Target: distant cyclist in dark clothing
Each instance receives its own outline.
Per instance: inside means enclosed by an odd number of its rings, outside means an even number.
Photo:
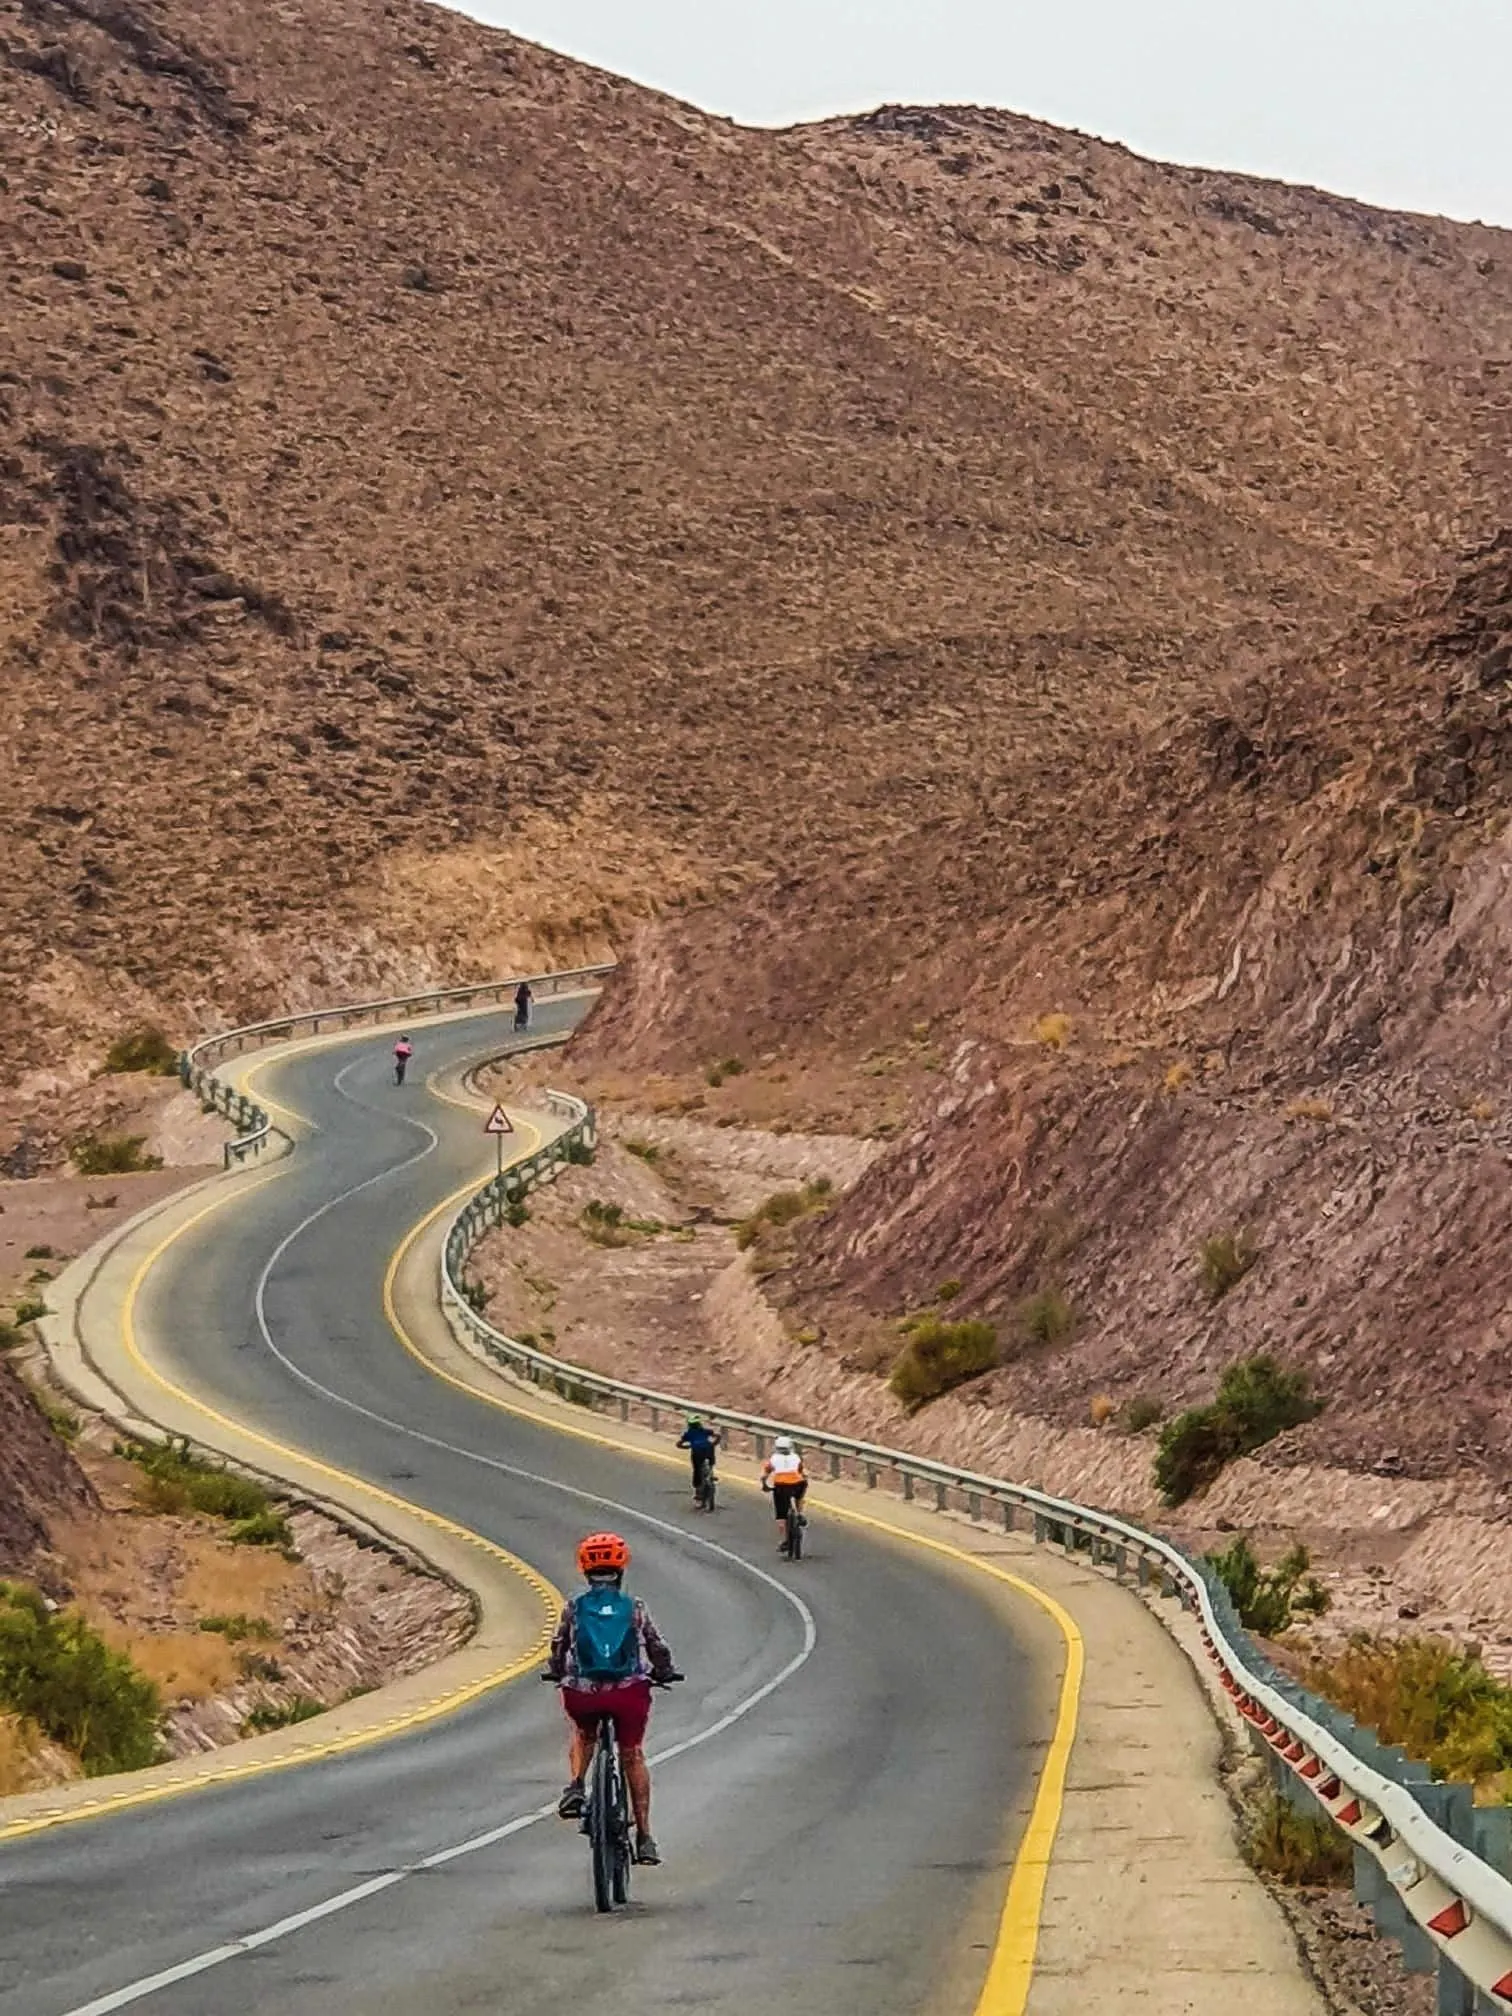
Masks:
[[[522,980],[517,988],[514,999],[515,1004],[514,1027],[517,1032],[528,1029],[533,999],[532,991],[528,983]]]
[[[411,1043],[406,1035],[401,1035],[394,1047],[393,1053],[396,1085],[404,1085],[407,1067],[413,1053]]]
[[[695,1416],[689,1419],[677,1446],[690,1452],[694,1499],[697,1504],[705,1466],[712,1468],[715,1461],[715,1453],[722,1440],[720,1433],[703,1422],[700,1417]]]

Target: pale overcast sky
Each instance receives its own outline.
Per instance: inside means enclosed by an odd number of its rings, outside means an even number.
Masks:
[[[1001,106],[1124,142],[1148,156],[1305,181],[1368,201],[1512,225],[1512,0],[468,0],[462,11],[749,124],[783,124],[887,102],[974,102]]]

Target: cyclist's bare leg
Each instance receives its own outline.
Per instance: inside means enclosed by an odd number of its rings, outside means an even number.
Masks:
[[[596,1742],[596,1735],[573,1724],[569,1749],[569,1776],[574,1783],[580,1782],[585,1776],[591,1761]]]
[[[651,1773],[643,1748],[621,1750],[621,1754],[637,1832],[642,1835],[650,1834]]]

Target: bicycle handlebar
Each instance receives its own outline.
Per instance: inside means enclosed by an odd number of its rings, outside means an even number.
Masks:
[[[651,1684],[656,1687],[665,1689],[686,1680],[686,1675],[680,1671],[671,1671],[661,1676],[654,1675],[650,1676]],[[568,1684],[565,1677],[560,1677],[547,1670],[539,1673],[537,1678],[543,1683],[561,1686]]]

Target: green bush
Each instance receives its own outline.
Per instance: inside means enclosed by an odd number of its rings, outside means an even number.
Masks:
[[[231,1526],[228,1537],[233,1544],[275,1547],[292,1558],[297,1558],[297,1550],[292,1529],[286,1517],[268,1509],[236,1522]]]
[[[888,1382],[891,1391],[912,1411],[968,1379],[994,1368],[999,1358],[996,1325],[979,1318],[948,1322],[930,1313],[907,1319],[907,1340],[892,1368]]]
[[[298,1694],[286,1704],[263,1703],[252,1709],[241,1724],[241,1734],[248,1736],[264,1733],[301,1723],[325,1712],[325,1704],[310,1695]]]
[[[1306,1548],[1296,1544],[1272,1569],[1261,1568],[1246,1536],[1240,1535],[1221,1553],[1205,1555],[1206,1561],[1226,1587],[1243,1626],[1271,1639],[1287,1630],[1297,1614],[1317,1616],[1328,1610],[1330,1599],[1324,1586],[1310,1572],[1311,1558]]]
[[[178,1075],[178,1053],[159,1027],[146,1025],[121,1035],[109,1046],[104,1067],[107,1074],[120,1074],[145,1072],[167,1076]]]
[[[939,1283],[934,1294],[936,1302],[944,1304],[954,1301],[963,1291],[963,1283],[959,1278],[951,1277]]]
[[[0,1704],[35,1723],[45,1735],[76,1753],[88,1775],[139,1768],[157,1760],[161,1704],[157,1688],[123,1653],[116,1652],[74,1611],[50,1611],[39,1592],[24,1585],[0,1582]]]
[[[1076,1319],[1074,1307],[1067,1297],[1057,1289],[1047,1288],[1026,1299],[1019,1311],[1019,1321],[1025,1336],[1030,1342],[1041,1345],[1055,1345],[1068,1339],[1074,1330]]]
[[[724,1059],[708,1068],[705,1073],[706,1082],[712,1087],[718,1087],[727,1079],[742,1075],[746,1068],[743,1061],[736,1055]]]
[[[1245,1850],[1252,1867],[1282,1882],[1315,1887],[1339,1887],[1352,1880],[1353,1852],[1349,1840],[1325,1813],[1299,1810],[1270,1790],[1245,1831]]]
[[[1120,1426],[1128,1435],[1137,1435],[1160,1422],[1164,1416],[1164,1404],[1159,1398],[1151,1395],[1134,1395],[1125,1405],[1119,1417]]]
[[[504,1221],[513,1228],[518,1229],[522,1227],[529,1221],[530,1213],[522,1197],[515,1197],[507,1205],[504,1212]]]
[[[54,1433],[65,1443],[71,1443],[77,1439],[82,1430],[82,1421],[76,1412],[43,1393],[36,1396],[38,1405],[46,1417]]]
[[[38,1260],[52,1260],[60,1257],[52,1246],[47,1244],[37,1244],[27,1247],[24,1258]]]
[[[49,1313],[45,1301],[35,1296],[26,1296],[15,1307],[13,1321],[18,1325],[24,1325],[38,1321]]]
[[[593,1146],[579,1138],[574,1137],[565,1144],[564,1156],[567,1163],[576,1166],[591,1166],[596,1158],[596,1152]]]
[[[143,1172],[160,1169],[163,1165],[161,1156],[144,1153],[145,1135],[100,1135],[87,1134],[76,1137],[70,1145],[69,1154],[78,1173],[87,1177]]]
[[[1310,1395],[1307,1374],[1285,1370],[1267,1353],[1230,1365],[1223,1373],[1215,1402],[1183,1411],[1162,1432],[1155,1461],[1154,1479],[1167,1506],[1178,1505],[1215,1480],[1229,1461],[1252,1452],[1285,1430],[1311,1419],[1321,1412],[1323,1403]]]
[[[639,1138],[627,1138],[621,1144],[626,1152],[649,1164],[654,1164],[662,1159],[663,1151],[659,1145]]]
[[[131,1443],[120,1445],[118,1450],[145,1473],[141,1494],[144,1503],[154,1511],[177,1514],[193,1511],[229,1521],[248,1522],[270,1513],[270,1496],[260,1483],[192,1455],[187,1441],[172,1441],[161,1444]]]
[[[631,1243],[636,1236],[657,1234],[664,1229],[660,1220],[627,1218],[621,1205],[594,1199],[585,1206],[579,1222],[584,1235],[597,1244],[608,1247],[618,1247]]]
[[[484,1314],[492,1293],[482,1282],[470,1279],[463,1282],[460,1291],[464,1299],[476,1314]]]
[[[1248,1273],[1258,1259],[1258,1249],[1248,1232],[1224,1232],[1210,1237],[1203,1243],[1199,1257],[1202,1284],[1209,1301],[1217,1302]]]
[[[224,1636],[230,1643],[238,1643],[246,1640],[269,1641],[277,1636],[274,1626],[265,1618],[244,1613],[212,1615],[199,1619],[198,1628],[201,1632]]]

